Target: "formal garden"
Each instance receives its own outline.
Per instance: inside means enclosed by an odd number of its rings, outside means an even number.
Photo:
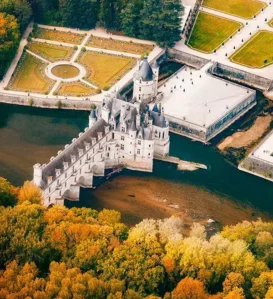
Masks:
[[[86,85],[79,81],[79,82],[66,83],[62,83],[59,87],[58,92],[57,90],[56,94],[64,96],[72,96],[70,95],[77,96],[89,96],[98,93],[98,90],[92,88]]]
[[[95,48],[105,49],[123,52],[127,53],[136,54],[142,55],[150,53],[153,49],[153,45],[137,43],[130,41],[128,42],[117,40],[110,38],[105,38],[94,36],[92,35],[89,40],[87,44],[87,46]]]
[[[47,40],[57,41],[62,42],[69,43],[77,45],[80,45],[86,35],[87,34],[79,34],[65,31],[53,30],[42,28],[38,27],[34,32],[34,37],[37,38]]]
[[[54,62],[60,60],[70,60],[75,52],[76,48],[68,47],[61,45],[50,44],[46,43],[36,42],[31,42],[28,47],[29,50],[34,53],[51,62]]]
[[[24,53],[9,83],[8,88],[16,91],[31,92],[46,94],[50,91],[53,86],[54,82],[47,77],[44,72],[46,65],[43,61],[27,53]]]
[[[221,47],[223,43],[228,40],[232,36],[237,33],[240,28],[244,25],[242,23],[218,16],[201,11],[200,11],[197,18],[196,23],[193,30],[188,43],[189,46],[199,51],[206,53],[211,53]]]
[[[54,30],[37,27],[31,36],[22,56],[8,85],[7,89],[32,93],[37,93],[53,95],[74,96],[79,96],[92,95],[101,92],[101,89],[107,90],[117,82],[136,65],[136,57],[140,57],[153,50],[154,45],[127,41],[116,40],[112,38],[96,37],[90,34],[88,39],[84,39],[88,33],[84,34],[79,34],[70,32]],[[111,49],[111,53],[104,53]]]
[[[252,18],[259,13],[260,13],[260,11],[266,7],[266,3],[262,2],[258,0],[204,0],[203,5],[205,7],[225,13],[237,16],[243,18],[248,19]]]
[[[235,52],[230,58],[231,61],[248,67],[255,68],[262,68],[267,66],[273,63],[273,32],[264,30],[265,31],[260,31],[254,35],[251,39]]]
[[[91,83],[102,89],[106,90],[108,89],[119,80],[121,79],[121,77],[135,66],[136,62],[134,58],[122,56],[123,55],[112,55],[105,53],[86,51],[85,53],[83,50],[77,62],[84,66],[88,71],[85,79]]]

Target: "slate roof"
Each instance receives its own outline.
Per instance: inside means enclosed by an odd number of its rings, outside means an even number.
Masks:
[[[140,79],[144,81],[152,81],[153,79],[153,72],[151,67],[147,60],[147,58],[145,58],[142,63],[139,69],[136,74],[136,79],[140,80]]]

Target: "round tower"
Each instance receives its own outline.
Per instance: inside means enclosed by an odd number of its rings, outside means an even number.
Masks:
[[[157,94],[158,75],[159,67],[158,65],[155,65],[153,69],[147,61],[147,58],[143,58],[145,59],[140,64],[138,69],[134,76],[134,87],[133,96],[136,100],[137,101],[143,103],[148,103],[152,101]]]

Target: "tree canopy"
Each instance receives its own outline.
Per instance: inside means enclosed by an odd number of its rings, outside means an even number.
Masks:
[[[47,209],[41,205],[41,195],[38,189],[28,181],[20,188],[16,188],[1,178],[0,189],[0,270],[0,298],[64,298],[149,299],[216,299],[272,298],[273,293],[272,246],[273,223],[259,220],[252,222],[245,221],[234,226],[226,226],[223,231],[208,238],[204,227],[199,224],[193,225],[190,233],[186,230],[181,219],[176,217],[160,220],[146,219],[130,229],[120,221],[120,213],[112,210],[97,211],[86,208],[69,208],[57,206]]]

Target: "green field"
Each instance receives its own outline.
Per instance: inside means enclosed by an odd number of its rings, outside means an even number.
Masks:
[[[58,94],[60,95],[69,96],[84,96],[91,95],[96,93],[96,90],[86,86],[83,83],[79,82],[74,82],[72,83],[63,83],[60,87]]]
[[[128,57],[124,57],[106,54],[102,54],[97,52],[89,52],[85,52],[80,58],[78,62],[85,66],[89,71],[88,80],[96,85],[101,88],[108,86],[110,86],[120,79],[120,77],[133,67],[137,61],[135,59]]]
[[[260,1],[254,0],[204,0],[203,5],[205,7],[223,12],[229,14],[248,19],[252,18],[260,12],[262,8],[266,7],[266,3]]]
[[[213,52],[213,51],[221,46],[223,42],[224,42],[239,29],[242,25],[241,23],[231,20],[223,18],[210,14],[200,11],[197,18],[195,25],[188,44],[191,47],[202,52],[209,53]]]
[[[250,39],[250,41],[245,44],[233,54],[230,58],[230,60],[236,63],[244,65],[249,67],[256,68],[261,68],[273,63],[273,32],[267,31],[260,31]]]
[[[44,69],[46,65],[40,60],[28,54],[26,54],[24,58],[22,63],[18,69],[18,72],[14,80],[12,79],[11,89],[14,89],[26,92],[31,92],[44,93],[48,92],[51,83],[51,79],[45,79],[42,75],[40,69]]]
[[[74,51],[73,48],[69,47],[59,46],[56,45],[43,43],[34,42],[29,45],[29,50],[42,57],[50,61],[55,61],[60,59],[65,60],[69,60],[69,59]]]

